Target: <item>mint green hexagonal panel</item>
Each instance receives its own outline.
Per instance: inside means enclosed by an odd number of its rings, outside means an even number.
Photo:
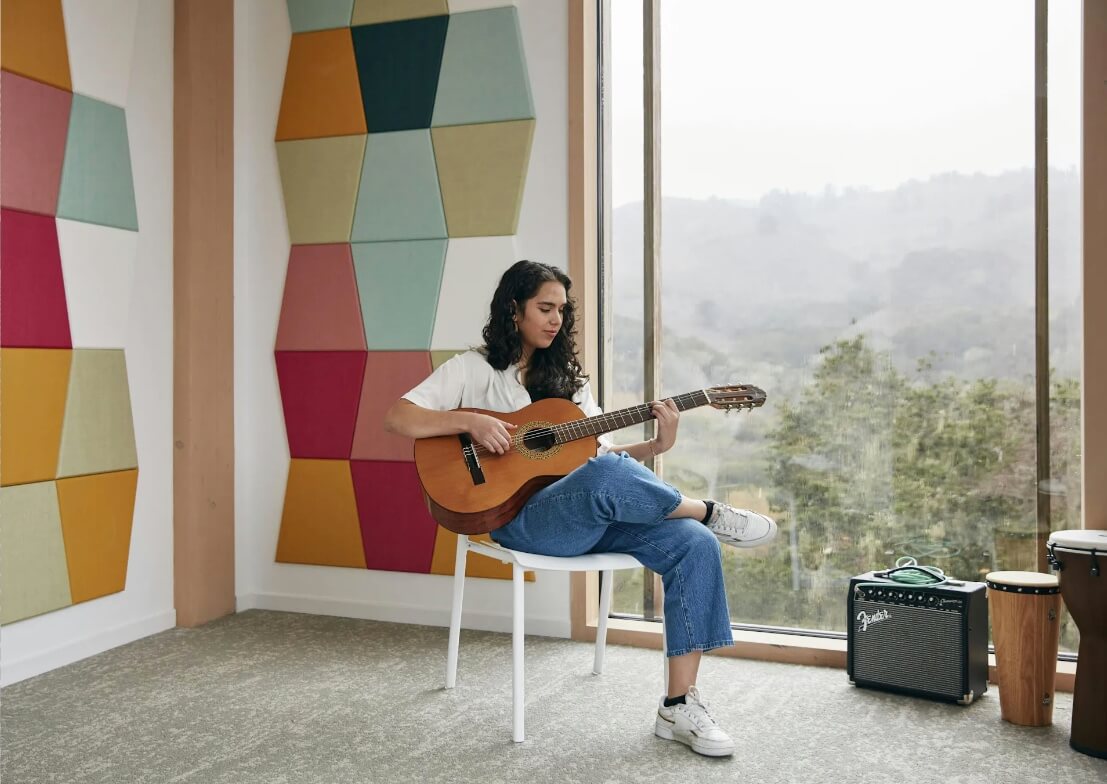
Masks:
[[[351,239],[355,242],[434,239],[445,238],[447,234],[438,177],[429,129],[368,134]]]
[[[521,39],[517,11],[513,6],[451,15],[448,28],[432,122],[432,126],[442,126],[535,118],[534,109]]]
[[[291,27],[293,33],[348,27],[351,22],[354,0],[287,0],[287,5]]]
[[[368,350],[429,350],[445,260],[447,240],[433,240],[366,243],[352,244],[353,255]]]
[[[72,104],[56,217],[70,219],[137,231],[138,225],[125,113],[122,108],[74,93]]]

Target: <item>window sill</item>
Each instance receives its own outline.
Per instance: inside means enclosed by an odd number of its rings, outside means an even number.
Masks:
[[[735,645],[713,650],[708,655],[812,666],[834,667],[845,670],[847,666],[847,641],[822,637],[738,630],[733,633]],[[607,643],[629,645],[660,650],[662,639],[659,624],[655,622],[613,618],[608,621]],[[1055,689],[1062,692],[1072,692],[1076,669],[1076,662],[1058,661]],[[578,639],[595,642],[596,628],[594,622],[587,623]],[[998,685],[994,655],[989,654],[989,683]]]

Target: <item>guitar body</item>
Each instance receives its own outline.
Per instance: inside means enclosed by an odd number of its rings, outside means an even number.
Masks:
[[[433,518],[445,528],[459,534],[479,534],[499,528],[511,521],[533,493],[566,475],[597,454],[596,437],[586,437],[542,449],[531,449],[522,440],[528,431],[584,419],[582,410],[570,400],[551,398],[536,402],[516,412],[505,413],[474,409],[460,409],[486,414],[519,426],[510,434],[517,445],[505,454],[484,453],[479,455],[479,471],[485,481],[477,483],[465,458],[463,439],[457,435],[416,439],[414,452],[416,466]]]
[[[587,418],[576,404],[566,399],[543,399],[511,414],[477,409],[460,409],[486,414],[518,426],[511,434],[513,446],[505,455],[496,455],[473,443],[467,434],[416,439],[414,452],[416,466],[432,517],[444,527],[459,534],[489,533],[511,521],[534,492],[565,476],[597,454],[597,435],[647,421],[653,414],[649,403]],[[744,384],[714,387],[674,396],[671,400],[681,412],[704,404],[723,410],[749,410],[765,403],[764,390]]]

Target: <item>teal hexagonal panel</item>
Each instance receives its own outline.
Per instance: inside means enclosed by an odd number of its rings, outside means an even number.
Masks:
[[[348,27],[351,23],[354,0],[287,0],[287,5],[291,27],[293,33]]]
[[[125,114],[122,108],[74,93],[71,111],[56,217],[138,231],[138,226],[133,181]]]
[[[392,242],[358,243],[352,245],[354,262],[368,350],[429,350],[430,346],[446,254],[447,239]]]
[[[517,12],[514,6],[451,15],[445,45],[432,122],[433,127],[535,118],[534,109],[522,44]]]
[[[366,145],[351,240],[357,242],[434,239],[447,237],[447,233],[433,149],[429,129],[369,134]]]

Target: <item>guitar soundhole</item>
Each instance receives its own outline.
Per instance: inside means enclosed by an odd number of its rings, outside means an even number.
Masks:
[[[524,443],[525,447],[531,450],[544,452],[555,445],[554,433],[548,431],[530,432],[524,436]]]
[[[561,450],[557,442],[552,422],[530,422],[520,427],[521,433],[516,434],[516,447],[521,454],[530,459],[547,459]]]

